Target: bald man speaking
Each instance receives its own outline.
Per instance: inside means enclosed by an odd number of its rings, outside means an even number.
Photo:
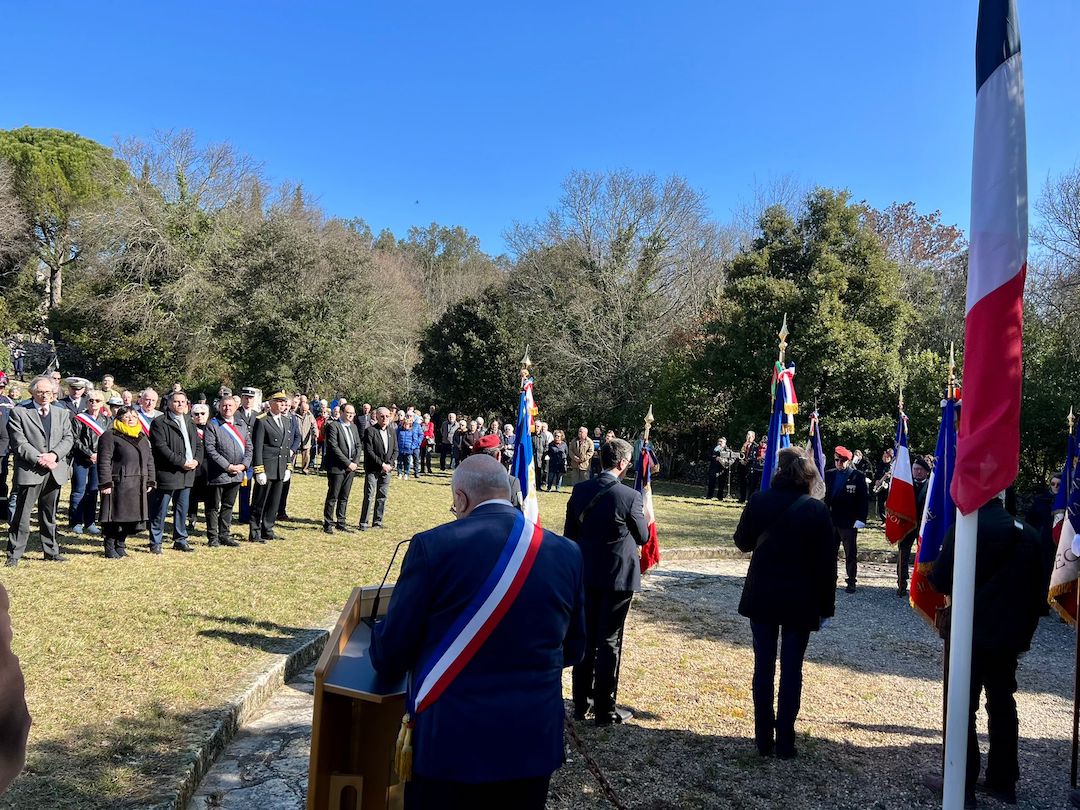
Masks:
[[[511,503],[506,469],[493,458],[483,455],[463,459],[452,477],[453,511],[457,520],[413,536],[385,620],[376,625],[370,653],[376,670],[395,676],[411,671],[407,700],[414,765],[405,795],[406,810],[470,808],[515,808],[540,810],[545,806],[550,776],[562,764],[564,754],[561,670],[578,662],[584,651],[583,561],[579,548],[567,539],[533,525]]]

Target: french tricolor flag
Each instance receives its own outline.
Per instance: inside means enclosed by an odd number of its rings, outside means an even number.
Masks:
[[[916,504],[908,442],[907,418],[901,409],[897,428],[894,460],[892,465],[890,485],[885,506],[886,516],[885,534],[890,543],[898,543],[917,525]]]
[[[1018,20],[1014,0],[980,0],[976,49],[976,106],[972,182],[972,198],[963,378],[965,399],[961,412],[956,468],[952,483],[952,496],[962,514],[969,515],[1013,482],[1018,472],[1022,361],[1023,293],[1026,274],[1028,231],[1025,109]]]

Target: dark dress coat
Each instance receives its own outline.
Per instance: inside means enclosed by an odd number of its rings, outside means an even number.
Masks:
[[[783,481],[778,481],[767,491],[753,493],[744,509],[734,536],[735,543],[740,550],[753,553],[745,580],[738,612],[752,621],[786,626],[794,629],[818,630],[821,619],[834,616],[837,541],[828,507],[822,501],[809,497],[793,507],[803,493]],[[767,530],[768,535],[758,548],[758,541]]]
[[[271,412],[264,412],[257,417],[251,430],[252,458],[253,471],[257,474],[264,473],[269,481],[284,480],[294,453],[299,449],[301,439],[297,423],[287,414],[280,415],[280,428]]]
[[[1046,599],[1046,584],[1038,533],[1031,527],[1013,517],[999,499],[995,498],[979,509],[976,548],[973,647],[977,650],[1019,653],[1028,650]],[[929,577],[929,582],[940,594],[951,595],[955,556],[955,532],[953,528],[947,536]]]
[[[414,772],[423,777],[474,783],[550,776],[563,762],[565,712],[562,695],[561,670],[579,662],[586,646],[581,554],[573,544],[546,529],[533,567],[505,616],[446,691],[416,718],[413,734]],[[494,567],[520,514],[506,504],[490,503],[478,507],[468,516],[414,536],[403,563],[386,619],[375,626],[370,650],[372,664],[378,672],[397,677],[425,662],[476,595]]]
[[[869,503],[868,491],[865,474],[849,465],[844,471],[834,468],[827,470],[825,476],[825,503],[829,508],[836,529],[850,529],[854,527],[855,522],[867,522]]]
[[[111,493],[101,493],[100,519],[102,523],[140,523],[149,520],[147,488],[156,486],[155,469],[152,450],[148,439],[141,433],[133,439],[110,429],[99,438],[97,463],[100,488],[112,487]]]
[[[386,430],[387,441],[384,445],[381,431],[377,425],[372,424],[365,431],[363,435],[364,465],[365,474],[383,474],[382,464],[389,464],[392,469],[397,460],[398,450],[396,432],[389,424]]]
[[[567,505],[564,535],[578,544],[583,553],[586,588],[608,591],[640,592],[640,556],[637,548],[649,540],[648,525],[644,517],[642,495],[634,489],[616,480],[612,474],[606,473],[575,485]]]
[[[167,412],[153,419],[150,430],[150,437],[153,453],[157,479],[157,488],[163,490],[180,490],[192,487],[196,478],[198,467],[190,470],[184,470],[185,450],[181,428],[187,432],[194,460],[201,465],[204,455],[203,443],[190,416],[186,414],[181,416],[183,427]]]

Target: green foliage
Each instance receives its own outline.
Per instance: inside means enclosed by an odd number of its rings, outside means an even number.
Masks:
[[[0,131],[0,155],[13,169],[14,190],[24,206],[36,257],[49,271],[49,308],[57,307],[62,299],[62,273],[64,267],[77,259],[80,251],[75,228],[80,213],[86,208],[101,202],[114,194],[126,168],[114,159],[110,150],[93,141],[63,130],[24,127],[16,130]]]
[[[1023,394],[1021,410],[1021,484],[1033,486],[1047,483],[1050,474],[1063,466],[1067,440],[1066,417],[1070,407],[1076,401],[1075,347],[1071,345],[1071,329],[1066,321],[1041,315],[1029,307],[1025,313]]]
[[[454,305],[438,320],[425,330],[417,372],[421,380],[429,386],[438,402],[447,403],[459,413],[485,414],[495,407],[494,413],[505,415],[515,413],[519,378],[518,374],[520,355],[525,347],[517,347],[512,337],[510,311],[498,297],[486,296]]]

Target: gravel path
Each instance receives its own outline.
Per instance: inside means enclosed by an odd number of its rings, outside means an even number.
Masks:
[[[749,623],[735,612],[747,564],[743,561],[678,562],[651,575],[645,592],[635,601],[627,631],[619,700],[638,712],[631,725],[605,729],[578,724],[583,746],[626,808],[801,807],[883,808],[939,806],[939,799],[920,783],[923,771],[938,771],[940,756],[942,643],[895,591],[895,570],[888,566],[860,565],[860,590],[854,595],[837,592],[837,615],[831,628],[813,635],[807,655],[798,743],[800,756],[796,761],[760,760],[754,749],[751,693],[752,652]],[[1020,806],[1039,809],[1067,806],[1074,636],[1056,617],[1042,620],[1031,652],[1020,661],[1018,702],[1020,719]],[[598,808],[619,806],[601,795],[580,751],[554,779],[551,807]],[[985,712],[980,710],[979,727],[985,762]],[[980,795],[979,806],[994,807],[999,803]]]

